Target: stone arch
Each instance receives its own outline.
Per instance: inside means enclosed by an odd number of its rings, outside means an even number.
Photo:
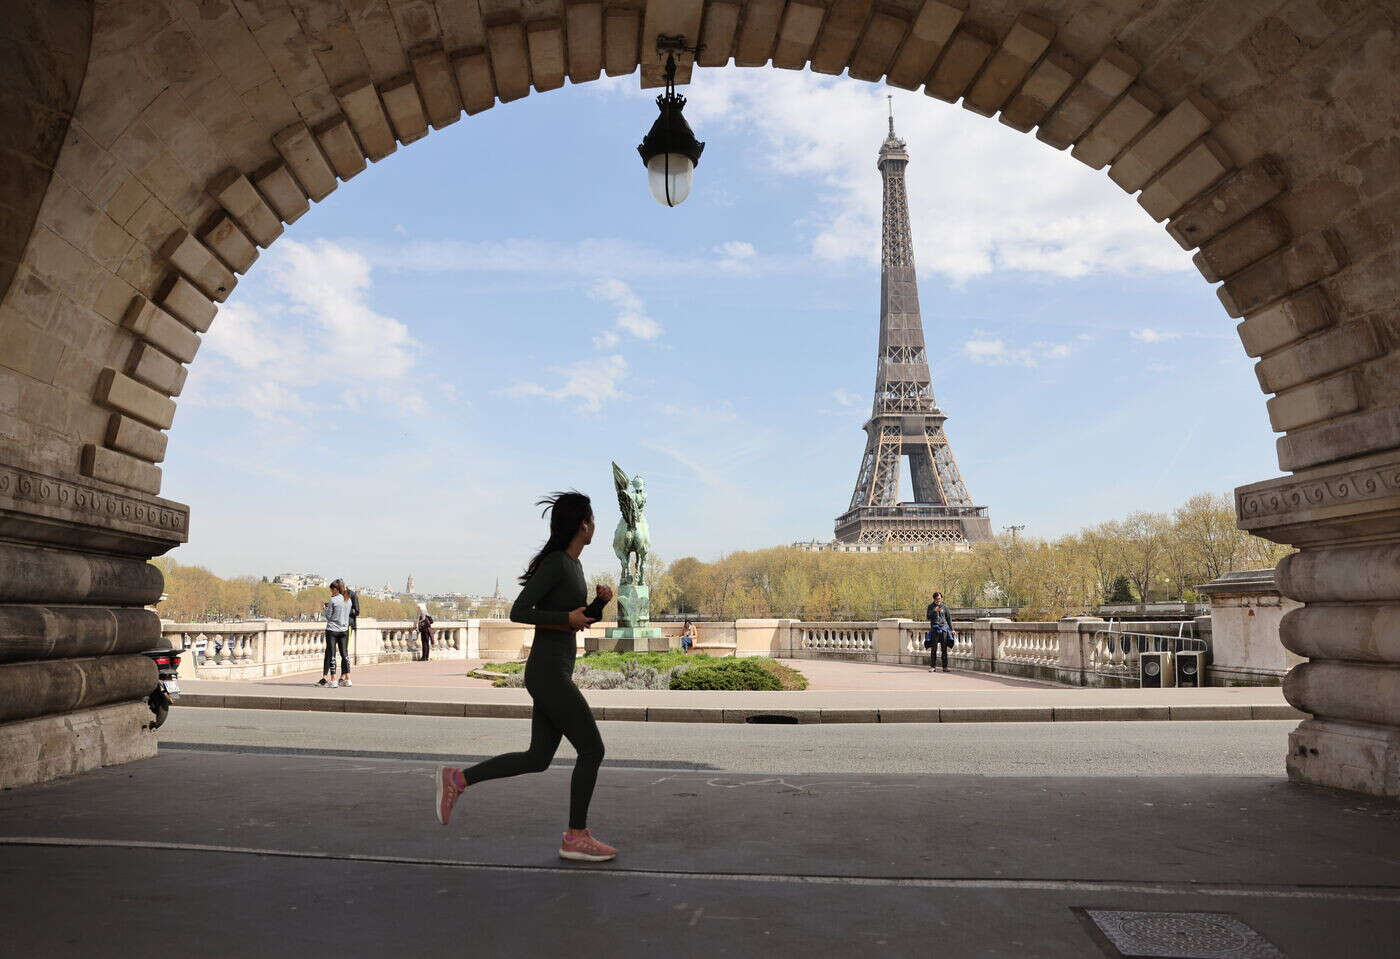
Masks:
[[[174,405],[203,333],[260,251],[341,183],[429,132],[525,95],[639,70],[644,87],[659,84],[654,37],[665,32],[700,39],[699,64],[801,68],[919,90],[1032,135],[1107,174],[1188,251],[1233,318],[1265,392],[1286,478],[1243,487],[1236,494],[1241,526],[1309,551],[1280,570],[1286,591],[1312,609],[1360,600],[1400,602],[1400,564],[1373,541],[1400,536],[1400,413],[1400,323],[1393,312],[1400,287],[1400,215],[1396,13],[1388,3],[1357,0],[1268,0],[1239,4],[974,0],[583,0],[97,0],[85,81],[35,223],[0,309],[5,350],[0,389],[17,400],[0,438],[0,456],[20,473],[60,478],[140,511],[167,510],[182,539],[181,507],[155,498]],[[1400,685],[1399,654],[1377,652],[1377,623],[1350,626],[1350,645],[1308,648],[1317,659],[1290,678],[1293,700],[1329,720],[1300,731],[1299,775],[1372,789],[1400,790],[1393,757],[1400,753]],[[1379,564],[1384,582],[1354,597],[1346,572]],[[1360,675],[1382,704],[1357,712],[1344,691]],[[1345,723],[1371,723],[1365,736]]]

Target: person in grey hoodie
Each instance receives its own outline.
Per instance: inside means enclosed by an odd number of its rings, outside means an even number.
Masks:
[[[342,664],[340,686],[348,687],[352,685],[350,678],[350,664],[347,645],[349,622],[350,602],[346,595],[348,591],[342,580],[336,579],[330,585],[331,597],[325,606],[326,625],[325,642],[325,652],[323,660],[323,676],[317,685],[323,687],[336,687],[335,672],[335,658],[338,647]]]

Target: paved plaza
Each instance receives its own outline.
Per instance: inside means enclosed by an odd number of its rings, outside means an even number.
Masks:
[[[587,695],[598,719],[655,722],[746,722],[758,717],[785,717],[799,722],[862,723],[1129,721],[1299,719],[1304,716],[1286,703],[1279,687],[1219,687],[1148,690],[1067,687],[1012,677],[967,671],[929,673],[927,668],[830,660],[785,660],[812,680],[808,690],[770,692],[738,691],[588,690]],[[493,688],[489,682],[467,676],[481,661],[443,660],[376,665],[353,670],[353,688],[318,689],[319,673],[305,673],[252,682],[183,680],[185,706],[514,718],[529,716],[531,699],[523,688]]]

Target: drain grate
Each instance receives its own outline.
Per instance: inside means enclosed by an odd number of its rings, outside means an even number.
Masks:
[[[1113,950],[1110,954],[1115,959],[1287,959],[1282,952],[1255,930],[1231,914],[1211,912],[1164,912],[1085,909],[1080,911],[1089,917]]]

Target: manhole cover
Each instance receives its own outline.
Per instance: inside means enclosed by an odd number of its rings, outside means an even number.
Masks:
[[[1255,930],[1231,914],[1206,912],[1162,912],[1085,909],[1084,913],[1090,918],[1122,959],[1286,959],[1283,953]]]

